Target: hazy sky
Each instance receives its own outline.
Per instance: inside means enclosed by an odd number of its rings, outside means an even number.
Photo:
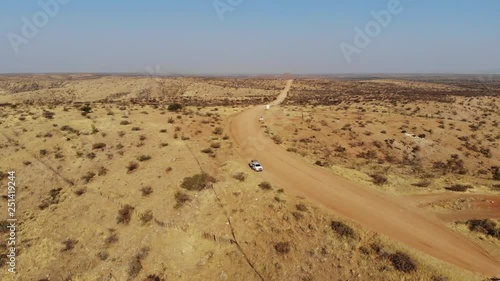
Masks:
[[[290,72],[295,73],[439,72],[470,73],[500,71],[500,0],[400,0],[400,6],[389,12],[388,5],[397,0],[310,0],[150,0],[146,1],[118,0],[1,0],[0,5],[0,73],[35,72],[145,72],[148,66],[155,71],[158,64],[160,73],[207,74],[278,73]],[[356,27],[363,31],[367,25],[371,28],[370,43],[355,44]],[[375,24],[371,11],[378,12],[385,9],[391,16],[391,20]],[[342,43],[356,49],[348,61],[341,48]],[[45,10],[40,3],[53,3]]]

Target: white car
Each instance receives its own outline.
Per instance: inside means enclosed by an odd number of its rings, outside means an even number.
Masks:
[[[248,165],[249,165],[249,167],[255,171],[259,172],[263,171],[263,168],[261,164],[256,160],[251,160]]]

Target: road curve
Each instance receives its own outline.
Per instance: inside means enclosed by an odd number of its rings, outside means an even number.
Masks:
[[[408,199],[393,197],[373,189],[362,186],[305,161],[295,154],[287,152],[284,148],[271,141],[264,133],[264,129],[258,118],[265,115],[266,106],[258,106],[232,116],[229,122],[229,131],[236,148],[243,161],[247,162],[252,159],[258,159],[266,170],[258,174],[264,179],[284,188],[292,193],[303,196],[363,225],[371,230],[384,234],[417,250],[467,270],[491,276],[500,274],[500,263],[482,248],[450,229],[431,212],[415,208]],[[285,99],[293,81],[288,80],[286,87],[271,105],[276,106]]]

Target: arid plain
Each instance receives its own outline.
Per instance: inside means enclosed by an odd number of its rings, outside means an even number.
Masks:
[[[500,132],[499,128],[500,76],[475,77],[469,75],[349,77],[163,77],[79,74],[0,76],[0,131],[2,206],[6,205],[7,171],[16,170],[18,231],[17,262],[19,280],[443,280],[487,280],[500,274]],[[247,162],[255,158],[262,162],[265,171],[257,174],[248,168]],[[6,214],[3,210],[1,240],[7,241]],[[2,267],[6,266],[6,243],[1,243]],[[13,276],[2,269],[0,280],[8,280]]]

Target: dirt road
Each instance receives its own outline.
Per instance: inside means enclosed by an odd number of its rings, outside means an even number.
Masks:
[[[270,181],[273,185],[283,187],[289,192],[303,196],[363,225],[368,228],[386,235],[415,249],[465,269],[491,276],[500,274],[500,262],[496,260],[483,249],[450,229],[432,213],[416,208],[406,199],[393,197],[373,189],[368,188],[352,182],[305,161],[295,154],[287,152],[283,147],[275,144],[265,135],[263,125],[258,121],[260,116],[265,116],[266,106],[259,106],[234,115],[230,121],[230,134],[243,161],[258,159],[266,170],[259,174],[263,179]],[[273,104],[271,110],[285,99],[293,81],[291,79]]]

